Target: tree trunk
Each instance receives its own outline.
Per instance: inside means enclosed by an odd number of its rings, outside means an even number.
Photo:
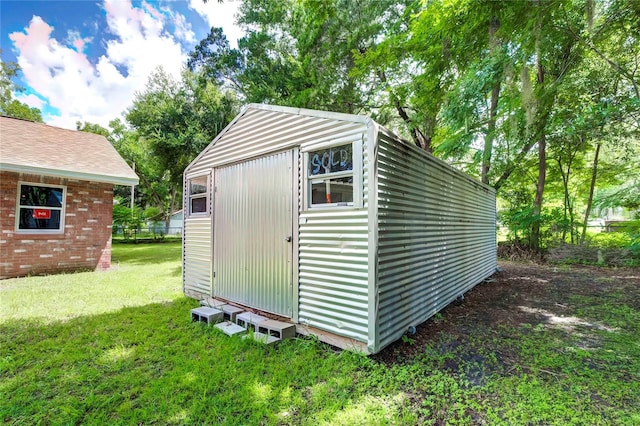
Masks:
[[[537,106],[537,110],[543,103],[545,110],[542,116],[538,115],[537,119],[539,122],[535,124],[536,128],[536,134],[539,135],[538,144],[538,158],[539,162],[536,195],[534,200],[533,213],[535,218],[531,228],[530,247],[536,251],[540,251],[540,229],[542,208],[546,177],[546,125],[548,117],[548,110],[549,106],[546,102],[542,102],[543,98],[546,94],[544,88],[545,81],[544,68],[542,64],[540,43],[541,33],[540,23],[537,27],[536,52],[538,93]]]
[[[543,197],[545,187],[546,175],[546,137],[543,132],[538,143],[538,156],[539,162],[537,186],[533,212],[535,219],[532,226],[530,241],[530,247],[538,252],[540,248],[540,226],[541,220],[540,216],[542,211]]]
[[[491,98],[490,113],[487,134],[485,138],[481,174],[481,181],[487,185],[489,182],[488,175],[491,162],[493,142],[495,137],[495,131],[498,103],[501,86],[500,80],[498,80],[493,87]]]
[[[510,176],[515,170],[522,162],[526,156],[535,144],[535,139],[531,138],[532,141],[527,143],[510,163],[508,163],[502,175],[498,178],[493,186],[496,191],[500,189],[502,185],[506,183]]]
[[[592,206],[597,174],[599,155],[601,144],[599,141],[596,145],[596,149],[593,162],[591,181],[589,194],[582,232],[579,243],[581,245],[583,245],[585,239],[588,219],[591,213]]]
[[[563,220],[566,224],[568,213],[568,201],[569,197],[568,190],[568,178],[565,174],[562,162],[560,158],[555,161],[557,161],[562,180],[564,193]],[[565,245],[566,239],[566,235],[567,231],[565,226],[562,226],[562,232],[561,243]]]
[[[564,169],[562,161],[559,157],[557,160],[562,179],[564,196],[563,219],[565,223],[562,233],[562,244],[566,244],[567,229],[566,224],[568,223],[569,227],[568,227],[571,245],[575,244],[574,219],[575,215],[574,214],[573,206],[569,189],[569,183],[571,175],[571,171],[573,162],[577,153],[577,150],[571,152],[571,146],[568,149],[567,168],[566,173]]]
[[[497,75],[491,93],[491,99],[487,132],[484,145],[481,172],[481,181],[486,184],[489,184],[488,175],[491,163],[493,143],[495,136],[495,132],[497,112],[499,98],[501,87],[501,75]],[[491,20],[489,28],[489,42],[492,53],[494,56],[499,45],[499,41],[495,35],[500,26],[500,22],[495,16]]]
[[[416,146],[430,153],[432,152],[432,145],[431,147],[432,138],[424,134],[412,121],[405,109],[401,104],[399,99],[391,89],[390,91],[391,99],[400,117],[408,126],[413,139]],[[377,74],[383,84],[387,84],[387,79],[385,71],[378,71]]]

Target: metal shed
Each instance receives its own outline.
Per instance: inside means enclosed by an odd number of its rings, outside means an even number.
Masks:
[[[367,117],[252,103],[245,108],[184,171],[183,289],[186,295],[200,299],[213,297],[295,323],[298,333],[318,335],[319,339],[340,347],[374,353],[401,337],[409,328],[420,324],[496,271],[496,218],[495,191],[405,141]]]

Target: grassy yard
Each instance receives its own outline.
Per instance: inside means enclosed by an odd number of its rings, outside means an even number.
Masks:
[[[115,245],[113,255],[116,266],[113,271],[15,279],[0,281],[0,419],[8,424],[314,424],[363,425],[382,424],[640,424],[640,311],[621,290],[607,292],[606,297],[583,295],[571,298],[573,319],[579,317],[571,331],[534,318],[488,326],[475,320],[465,324],[455,309],[447,310],[419,329],[419,334],[432,330],[426,343],[418,343],[409,336],[379,356],[369,357],[337,351],[312,339],[294,339],[269,346],[222,335],[210,326],[190,322],[189,310],[198,304],[180,295],[180,245],[170,243],[154,245]],[[479,287],[479,292],[492,290],[488,285]]]

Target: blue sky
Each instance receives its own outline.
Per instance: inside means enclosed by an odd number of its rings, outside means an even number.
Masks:
[[[192,50],[196,43],[207,35],[211,26],[222,26],[233,46],[243,32],[234,24],[238,1],[228,0],[221,4],[216,0],[209,0],[206,4],[201,0],[168,1],[164,0],[69,0],[65,1],[47,0],[34,1],[0,0],[0,19],[2,60],[17,62],[23,71],[19,82],[26,90],[15,95],[21,101],[41,109],[45,123],[74,129],[76,121],[86,121],[106,125],[131,105],[135,92],[143,90],[150,74],[159,66],[178,78],[188,52]]]

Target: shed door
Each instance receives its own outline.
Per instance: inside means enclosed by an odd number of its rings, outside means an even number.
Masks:
[[[214,234],[213,295],[262,310],[290,317],[292,313],[292,248],[293,156],[291,150],[215,170]]]

